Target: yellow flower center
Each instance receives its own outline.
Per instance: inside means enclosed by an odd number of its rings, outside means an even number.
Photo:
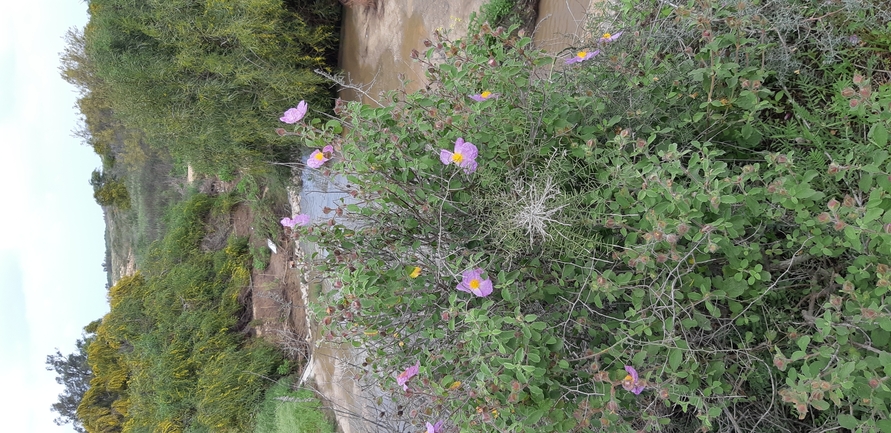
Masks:
[[[604,39],[608,39],[611,38],[612,35],[609,33],[604,33],[603,36]]]
[[[585,58],[583,57],[587,56],[587,51],[580,51],[577,53],[577,57],[580,58]]]
[[[630,375],[626,375],[626,377],[624,379],[625,382],[629,382],[629,383],[633,381],[633,377]]]
[[[470,281],[469,285],[472,290],[478,290],[480,286],[480,280],[478,279],[474,279]]]
[[[416,278],[420,275],[421,271],[421,268],[419,267],[414,267],[410,274],[408,275],[412,278]]]
[[[481,93],[481,97],[484,98],[489,98],[491,94],[491,92],[489,91],[485,91]]]
[[[320,161],[324,159],[324,157],[323,153],[319,152],[320,153],[316,153],[314,157],[318,160]]]
[[[453,153],[452,158],[451,156],[452,162],[453,162],[457,164],[462,162],[464,158],[460,153]]]

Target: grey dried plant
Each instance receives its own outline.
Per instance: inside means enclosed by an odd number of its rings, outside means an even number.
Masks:
[[[530,246],[534,245],[536,237],[544,240],[552,237],[548,232],[549,224],[569,225],[556,220],[554,215],[566,206],[566,204],[558,205],[561,191],[555,184],[552,176],[544,176],[529,181],[521,180],[514,182],[514,199],[516,204],[509,207],[513,215],[510,221],[525,232],[528,237]]]

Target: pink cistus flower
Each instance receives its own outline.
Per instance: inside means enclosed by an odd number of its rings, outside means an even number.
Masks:
[[[292,229],[296,226],[307,226],[310,222],[310,216],[305,214],[299,214],[291,218],[287,217],[283,218],[280,222],[282,226],[292,228]]]
[[[413,377],[417,375],[419,371],[420,364],[418,360],[415,365],[409,367],[404,371],[397,376],[397,384],[403,387],[403,390],[408,390],[407,382]]]
[[[612,42],[616,40],[621,36],[623,32],[621,31],[620,31],[614,34],[606,33],[603,34],[603,35],[599,40],[600,43],[605,43]]]
[[[631,366],[626,365],[624,368],[628,374],[626,376],[622,381],[622,385],[624,389],[637,395],[638,395],[645,389],[644,385],[640,384],[638,374],[635,369]]]
[[[478,297],[485,297],[491,294],[493,290],[493,286],[490,279],[482,279],[482,275],[484,270],[480,268],[464,271],[462,277],[462,282],[456,287],[459,291],[471,293]]]
[[[431,422],[426,422],[426,433],[441,433],[442,429],[441,429],[443,422],[441,419],[434,424],[429,423]]]
[[[565,61],[565,64],[572,64],[582,62],[587,60],[596,56],[600,53],[600,50],[596,50],[591,52],[584,50],[577,52],[576,56],[570,58]]]
[[[485,101],[489,99],[496,99],[501,95],[499,94],[491,92],[487,90],[479,94],[471,95],[470,94],[470,98],[476,101],[481,102]]]
[[[465,173],[469,174],[474,172],[477,168],[476,158],[478,154],[478,149],[473,143],[465,142],[463,138],[458,138],[455,143],[454,151],[449,151],[445,149],[441,149],[440,154],[440,159],[443,164],[448,165],[453,163],[464,169]]]
[[[303,119],[307,112],[308,107],[307,103],[302,99],[295,108],[291,108],[284,112],[284,115],[280,119],[283,123],[293,124]]]
[[[307,161],[307,166],[311,168],[317,169],[321,167],[324,163],[328,161],[333,153],[334,149],[332,145],[327,145],[321,150],[316,150],[312,153]]]

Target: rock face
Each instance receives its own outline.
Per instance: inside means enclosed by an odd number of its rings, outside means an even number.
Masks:
[[[371,97],[377,99],[380,92],[399,89],[402,84],[398,77],[401,73],[410,82],[405,89],[412,92],[426,84],[425,67],[411,59],[412,49],[425,53],[424,40],[434,40],[434,31],[438,30],[452,38],[462,37],[466,34],[467,22],[471,13],[478,11],[487,0],[462,0],[440,1],[416,0],[377,0],[377,7],[360,7],[346,8],[341,37],[340,66],[347,73],[346,80],[360,87]],[[346,89],[341,92],[341,98],[348,100],[363,100],[366,104],[373,101],[354,90]]]

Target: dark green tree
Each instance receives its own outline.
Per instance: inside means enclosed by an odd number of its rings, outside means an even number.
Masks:
[[[58,402],[51,405],[51,410],[59,414],[54,423],[60,426],[70,423],[74,430],[80,433],[86,433],[76,414],[76,410],[89,386],[92,375],[92,371],[87,361],[86,349],[95,336],[88,330],[93,328],[89,325],[84,329],[88,333],[76,341],[76,351],[64,356],[57,348],[55,354],[46,356],[46,370],[56,372],[56,382],[65,386],[64,391],[58,395]]]

